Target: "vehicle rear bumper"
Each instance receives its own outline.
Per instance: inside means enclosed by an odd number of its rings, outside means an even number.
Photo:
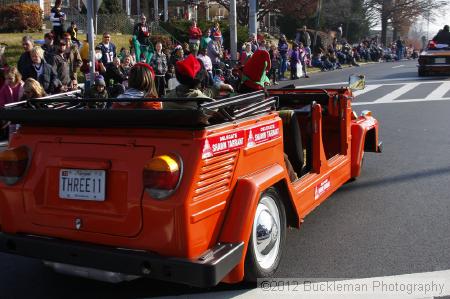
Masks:
[[[428,72],[445,73],[450,73],[450,64],[442,64],[438,65],[434,64],[435,65],[418,65],[419,70]]]
[[[53,262],[63,263],[77,266],[93,268],[106,271],[111,271],[125,274],[134,275],[173,282],[186,284],[198,287],[207,287],[217,285],[241,260],[243,253],[244,243],[226,243],[218,244],[203,254],[199,258],[193,259],[166,257],[144,251],[116,248],[42,237],[26,235],[16,235],[0,233],[0,252],[35,258]]]

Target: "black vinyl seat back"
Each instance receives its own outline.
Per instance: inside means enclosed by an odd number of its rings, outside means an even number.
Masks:
[[[301,132],[297,116],[295,110],[280,110],[279,114],[283,122],[283,129],[284,151],[287,155],[294,169],[299,176],[303,175],[304,157]]]

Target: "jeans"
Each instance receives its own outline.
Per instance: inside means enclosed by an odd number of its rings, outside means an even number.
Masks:
[[[282,55],[281,60],[281,65],[279,69],[279,78],[283,78],[285,73],[287,69],[287,57],[283,57]]]
[[[397,48],[397,54],[396,52],[397,56],[397,60],[399,60],[403,58],[403,48],[401,47],[402,48]]]

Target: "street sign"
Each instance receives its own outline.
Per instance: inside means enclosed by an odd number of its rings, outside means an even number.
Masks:
[[[97,12],[99,9],[101,5],[103,0],[92,0],[94,1],[95,11]],[[90,1],[88,0],[82,0],[82,1],[85,6],[86,8],[87,6],[87,1]]]

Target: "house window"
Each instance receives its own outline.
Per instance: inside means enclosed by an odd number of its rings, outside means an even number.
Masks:
[[[184,14],[184,7],[176,7],[176,14],[177,18],[183,18]]]

